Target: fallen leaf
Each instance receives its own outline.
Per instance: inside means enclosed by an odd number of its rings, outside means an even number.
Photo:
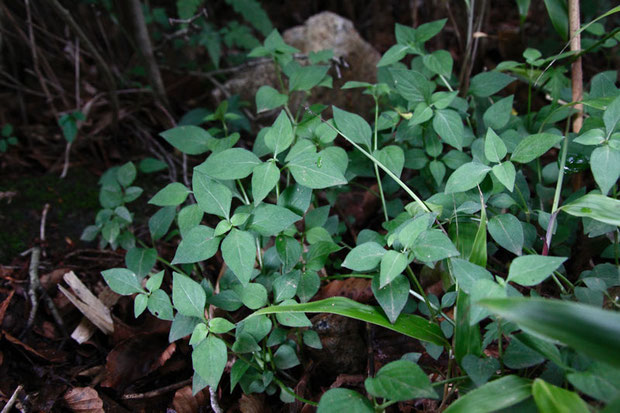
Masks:
[[[270,412],[269,407],[265,404],[264,395],[251,394],[249,395],[243,394],[239,402],[239,406],[241,413],[265,413]]]
[[[344,280],[335,280],[330,282],[320,289],[315,298],[317,300],[323,299],[336,296],[343,296],[362,303],[368,303],[373,297],[371,286],[371,280],[363,278],[349,278]]]
[[[173,408],[178,413],[198,413],[201,406],[205,406],[209,399],[209,394],[206,388],[194,395],[193,397],[191,386],[185,386],[175,392],[173,400]]]
[[[63,398],[65,402],[70,410],[77,413],[104,413],[103,403],[96,390],[90,387],[77,387],[66,392]]]

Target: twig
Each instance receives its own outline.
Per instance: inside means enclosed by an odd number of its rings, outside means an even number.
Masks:
[[[579,30],[580,26],[580,5],[579,0],[568,0],[569,19],[570,47],[571,51],[578,53],[581,49],[581,39]],[[580,54],[572,64],[571,69],[572,102],[580,102],[583,98],[583,82],[582,59]],[[573,122],[573,132],[578,133],[582,127],[583,121],[583,103],[578,103],[574,105],[576,112]]]
[[[41,252],[41,248],[38,246],[34,246],[31,252],[31,259],[29,269],[29,277],[30,283],[28,293],[31,303],[31,308],[26,327],[23,332],[22,336],[31,328],[38,310],[38,304],[37,290],[40,285],[38,275],[38,268]]]
[[[210,400],[211,407],[215,413],[223,413],[222,409],[219,405],[217,398],[216,389],[215,389],[211,386],[209,386]]]
[[[57,110],[53,102],[53,98],[48,88],[44,78],[40,70],[39,61],[34,33],[32,25],[32,19],[29,0],[25,0],[26,12],[27,16],[28,34],[32,58],[33,60],[33,66],[36,76],[50,106],[57,120],[58,117]]]
[[[23,389],[23,385],[19,384],[8,401],[0,413],[9,413],[15,404],[17,400],[17,398],[19,394],[22,390]]]
[[[47,216],[50,207],[50,203],[46,203],[43,208],[41,220],[40,225],[40,238],[41,242],[45,241],[45,228]]]
[[[118,125],[119,102],[116,93],[116,84],[110,68],[94,46],[71,15],[69,11],[62,6],[58,0],[50,0],[49,2],[52,6],[65,22],[65,23],[69,25],[76,35],[81,39],[85,46],[91,53],[95,61],[97,66],[103,74],[104,82],[106,83],[112,104],[113,108],[113,113],[112,111],[114,125]]]
[[[129,0],[127,3],[127,8],[130,14],[134,28],[135,40],[137,44],[139,54],[141,54],[145,65],[146,65],[148,80],[154,92],[157,101],[167,108],[170,108],[169,102],[167,96],[159,68],[154,56],[153,49],[144,17],[141,4],[139,0]]]
[[[162,387],[158,389],[143,393],[134,393],[124,394],[122,397],[123,400],[126,400],[133,399],[131,400],[152,398],[158,396],[183,387],[191,383],[192,379],[190,378],[177,383]]]
[[[168,20],[170,25],[177,24],[192,24],[194,21],[203,16],[206,18],[204,19],[208,18],[208,13],[206,9],[207,8],[202,8],[200,12],[193,16],[187,19],[183,19],[169,18]]]

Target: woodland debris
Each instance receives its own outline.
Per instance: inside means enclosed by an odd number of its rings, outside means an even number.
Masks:
[[[61,285],[58,285],[59,290],[83,313],[87,320],[107,335],[114,331],[114,327],[110,312],[106,304],[111,306],[118,300],[119,296],[110,290],[105,295],[107,303],[94,296],[90,291],[78,278],[72,270],[64,275],[64,279],[73,291],[75,295]],[[74,331],[71,335],[72,338],[81,344],[89,339],[94,332],[87,325],[83,325],[84,320]],[[104,296],[105,289],[100,296]]]

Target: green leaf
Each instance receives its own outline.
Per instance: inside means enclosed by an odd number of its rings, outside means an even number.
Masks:
[[[620,120],[620,94],[609,104],[603,114],[603,119],[606,129],[608,137],[613,132],[616,126]]]
[[[128,162],[118,168],[116,174],[118,182],[125,188],[129,186],[136,179],[137,171],[135,166],[132,162]]]
[[[513,260],[510,266],[507,281],[512,281],[523,286],[532,286],[540,283],[553,273],[561,264],[568,259],[565,257],[557,257],[532,255],[518,257]]]
[[[348,253],[342,265],[343,267],[348,268],[354,271],[369,271],[375,269],[380,262],[385,253],[387,252],[382,246],[375,242],[366,242],[355,247]]]
[[[458,363],[461,363],[465,356],[469,354],[479,357],[482,355],[482,349],[480,337],[480,329],[473,313],[475,306],[471,297],[460,288],[457,292],[456,305],[454,308],[455,322],[454,339],[454,356]],[[476,284],[483,282],[490,282],[487,280],[479,280]]]
[[[272,306],[261,309],[257,311],[248,317],[254,317],[262,314],[295,313],[327,313],[340,315],[381,326],[411,337],[443,346],[447,344],[439,327],[422,317],[409,314],[402,314],[393,325],[378,307],[362,304],[344,297],[333,297],[326,299],[300,304]]]
[[[450,53],[445,50],[438,50],[430,54],[424,55],[423,60],[424,66],[432,72],[443,76],[448,78],[451,76],[453,64],[453,60]]]
[[[226,180],[241,179],[247,177],[251,173],[255,166],[262,163],[255,154],[243,148],[231,148],[211,155],[201,164],[195,167],[195,170],[207,175],[213,178]]]
[[[344,412],[359,413],[372,413],[375,411],[370,401],[360,394],[352,390],[343,388],[336,388],[329,390],[322,395],[317,409],[317,413],[340,413]]]
[[[178,312],[186,316],[191,316],[203,319],[206,302],[206,294],[201,285],[187,276],[173,271],[173,278],[172,297],[174,305]]]
[[[287,103],[288,101],[288,96],[280,93],[272,87],[267,85],[263,85],[257,91],[255,99],[256,103],[257,113],[259,113],[277,108]]]
[[[285,326],[290,327],[310,327],[313,325],[303,312],[276,312],[276,318],[279,323]],[[297,305],[295,301],[291,299],[282,302],[280,305],[281,308]]]
[[[471,354],[466,354],[460,363],[467,374],[478,387],[484,385],[495,372],[500,369],[499,362],[494,358],[489,357],[483,358],[479,358]]]
[[[258,206],[254,212],[252,218],[249,228],[256,231],[263,236],[267,236],[276,235],[290,226],[294,223],[302,219],[302,217],[294,213],[289,209],[276,205],[263,203]]]
[[[124,190],[123,200],[125,203],[129,203],[135,200],[142,194],[143,190],[142,188],[135,186],[131,186],[127,188]]]
[[[513,163],[509,161],[504,162],[493,166],[492,171],[493,175],[499,180],[502,185],[511,192],[513,192],[516,175],[516,170]]]
[[[426,102],[419,102],[416,106],[412,116],[408,124],[411,126],[421,124],[427,121],[432,118],[434,112],[432,107],[426,104]]]
[[[594,362],[584,371],[573,372],[566,375],[568,381],[579,391],[599,400],[610,403],[617,397],[620,392],[620,370],[612,367],[604,363],[598,362]]]
[[[367,378],[364,384],[368,393],[375,397],[378,397],[393,401],[403,401],[420,398],[431,399],[438,399],[439,397],[431,384],[430,380],[424,371],[416,364],[408,360],[398,360],[387,364],[380,369],[374,378]]]
[[[192,186],[194,195],[198,204],[203,211],[207,213],[219,216],[228,220],[230,217],[230,210],[232,199],[232,194],[229,188],[218,182],[213,180],[206,175],[199,172],[195,171],[192,178]]]
[[[148,157],[141,160],[137,168],[143,173],[151,173],[161,171],[167,169],[168,165],[164,162],[160,160],[150,157]]]
[[[568,204],[561,207],[562,210],[571,215],[581,217],[586,217],[612,225],[620,226],[620,201],[609,197],[598,194],[587,194]]]
[[[502,214],[494,216],[489,222],[488,227],[489,232],[497,244],[518,256],[522,255],[522,250],[524,242],[524,237],[523,228],[519,220],[513,214]]]
[[[539,157],[545,153],[560,141],[564,137],[549,133],[537,133],[539,134],[530,135],[523,139],[517,146],[513,152],[511,158],[512,162],[528,163]]]
[[[225,262],[242,284],[245,286],[249,283],[254,267],[256,255],[256,247],[253,236],[249,232],[243,231],[233,228],[224,240],[221,245],[222,256]]]
[[[483,279],[493,281],[493,277],[489,271],[482,267],[474,264],[466,260],[458,258],[451,258],[450,261],[452,274],[459,284],[459,288],[470,295],[476,282],[477,281]]]
[[[295,271],[277,276],[273,282],[272,289],[273,287],[273,299],[275,303],[291,299],[295,296],[300,280],[300,270],[295,270]]]
[[[207,152],[209,148],[208,144],[213,138],[208,132],[201,128],[193,125],[189,125],[185,126],[181,126],[170,129],[159,134],[167,141],[167,142],[180,151],[189,155],[198,155]]]
[[[315,271],[304,271],[301,275],[297,289],[296,293],[299,300],[303,303],[308,302],[319,290],[321,281],[318,275]]]
[[[131,295],[135,293],[140,293],[144,292],[136,274],[129,270],[124,268],[116,268],[103,271],[101,273],[109,287],[118,294],[123,295]]]
[[[509,321],[515,322],[518,326],[538,336],[548,339],[558,341],[588,355],[594,359],[608,363],[616,367],[620,367],[620,354],[617,350],[620,346],[620,314],[588,305],[573,302],[532,298],[506,298],[502,299],[485,299],[478,303],[487,307],[494,313]]]
[[[605,135],[602,129],[597,128],[595,129],[591,129],[582,134],[573,140],[574,143],[578,143],[582,145],[599,145],[605,141]]]
[[[158,318],[164,320],[173,320],[173,308],[169,297],[167,293],[160,289],[157,289],[151,293],[148,299],[148,308],[151,313]]]
[[[150,276],[146,283],[146,289],[152,292],[160,288],[163,281],[163,279],[165,272],[162,270],[157,273]]]
[[[193,367],[197,374],[211,387],[215,389],[218,385],[225,368],[227,360],[227,347],[223,340],[211,334],[195,348],[192,353],[192,361]]]
[[[153,248],[137,248],[135,247],[129,250],[125,256],[125,261],[127,268],[135,273],[138,278],[142,279],[147,275],[156,263],[157,255],[157,251]]]
[[[284,273],[289,272],[298,262],[302,252],[302,246],[298,241],[291,237],[281,235],[276,238],[275,243],[278,256],[284,267],[283,270]]]
[[[307,91],[318,85],[323,79],[327,73],[329,67],[321,65],[311,65],[307,66],[297,66],[290,76],[289,83],[289,91]]]
[[[445,193],[463,192],[476,187],[484,179],[491,168],[483,164],[474,161],[474,162],[467,163],[461,166],[452,173],[446,182]]]
[[[594,149],[590,158],[590,165],[595,180],[601,190],[603,195],[607,195],[610,190],[617,182],[620,175],[620,151],[612,148],[610,145],[604,145]]]
[[[389,69],[389,73],[393,76],[397,91],[411,104],[415,104],[421,102],[428,102],[431,94],[435,86],[432,82],[428,81],[423,74],[415,70]]]
[[[459,150],[462,150],[463,144],[464,129],[462,120],[460,116],[456,111],[449,109],[435,110],[435,113],[432,122],[433,128],[435,131],[445,142]]]
[[[148,203],[153,204],[159,206],[176,206],[181,204],[185,201],[187,197],[190,192],[183,184],[177,182],[171,183],[155,194]]]
[[[408,262],[407,257],[405,254],[392,250],[388,250],[383,256],[381,260],[380,271],[380,280],[379,287],[382,288],[403,272],[407,266]]]
[[[485,157],[491,162],[495,163],[500,162],[505,157],[507,153],[507,149],[504,143],[501,139],[493,130],[494,129],[489,128],[486,134],[484,148]]]
[[[250,283],[245,286],[239,288],[238,294],[239,294],[244,305],[249,308],[254,310],[262,307],[267,304],[267,291],[262,284],[254,283]]]
[[[438,186],[440,186],[443,181],[444,175],[445,177],[446,169],[444,163],[441,161],[436,160],[432,160],[429,164],[429,170],[435,181]]]
[[[382,288],[379,287],[380,276],[376,275],[373,279],[371,286],[373,293],[379,304],[387,316],[391,323],[395,322],[403,309],[408,299],[410,285],[406,277],[402,276],[398,276]]]
[[[484,112],[483,117],[484,122],[487,127],[499,130],[503,128],[507,124],[510,119],[514,97],[514,94],[501,99],[494,103]],[[487,156],[488,159],[493,162],[497,162],[499,161],[494,161]]]
[[[178,216],[177,223],[182,237],[184,237],[189,230],[199,225],[202,220],[204,214],[202,210],[198,204],[192,204],[184,207],[179,211]]]
[[[274,154],[274,156],[286,150],[290,146],[293,141],[294,137],[292,126],[288,116],[284,110],[282,110],[271,127],[265,135],[265,144]]]
[[[134,317],[137,318],[143,313],[147,306],[148,300],[149,299],[148,295],[144,294],[145,293],[141,293],[137,295],[136,296],[134,300]]]
[[[399,61],[406,56],[411,49],[409,45],[403,44],[397,44],[390,47],[384,54],[379,61],[376,66],[379,67],[387,66],[391,64]]]
[[[222,334],[227,332],[235,328],[235,325],[229,321],[223,318],[216,317],[209,320],[209,331],[215,334]]]
[[[392,172],[397,176],[400,176],[404,165],[405,158],[403,150],[398,146],[392,145],[388,145],[379,150],[374,152],[373,155],[379,162],[385,166]]]
[[[464,395],[451,404],[444,412],[447,413],[468,413],[472,412],[481,413],[488,413],[503,409],[514,405],[530,397],[531,393],[531,382],[523,378],[513,375],[509,375],[488,383]]]
[[[274,362],[277,368],[281,370],[289,369],[296,366],[300,364],[300,362],[294,350],[291,346],[285,344],[280,346],[274,354]]]
[[[348,182],[338,167],[328,158],[312,152],[306,152],[290,161],[287,165],[296,182],[311,189],[321,189],[338,185],[346,184]]]
[[[214,230],[208,226],[198,225],[187,232],[178,246],[174,257],[171,264],[179,264],[194,263],[206,260],[214,256],[217,251],[220,242],[220,238],[214,236]]]
[[[436,229],[430,229],[419,235],[412,248],[412,251],[417,259],[423,262],[432,262],[459,255],[459,251],[455,247],[451,240],[441,231]]]
[[[563,41],[568,41],[568,14],[567,3],[562,0],[544,0],[544,2],[552,24],[557,33],[560,35]]]
[[[581,399],[577,393],[561,388],[545,382],[544,380],[538,378],[534,380],[532,387],[532,394],[539,411],[551,413],[589,413],[588,405]]]
[[[441,19],[426,23],[419,26],[415,29],[415,40],[419,43],[423,43],[429,40],[440,32],[443,28],[447,20],[448,19]]]
[[[275,162],[267,161],[256,166],[253,171],[252,178],[252,195],[255,207],[257,205],[271,192],[278,182],[280,177],[280,171]]]
[[[477,97],[488,97],[498,92],[504,88],[509,84],[516,80],[516,79],[503,73],[496,71],[487,71],[479,74],[471,78],[470,84],[469,93]]]
[[[166,235],[176,215],[176,211],[175,207],[169,206],[171,207],[163,207],[152,216],[149,220],[148,224],[152,239],[155,241]]]
[[[401,229],[398,234],[398,239],[404,248],[410,249],[415,243],[419,235],[425,231],[429,228],[433,221],[433,217],[430,213],[426,213],[417,217],[409,222],[403,227]]]
[[[354,142],[360,144],[365,145],[369,150],[371,147],[371,129],[368,123],[359,115],[342,110],[332,105],[334,120],[336,126],[340,131]]]

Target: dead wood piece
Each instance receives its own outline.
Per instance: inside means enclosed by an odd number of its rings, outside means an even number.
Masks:
[[[83,313],[86,319],[81,322],[71,335],[72,338],[81,344],[89,339],[94,333],[93,325],[106,334],[111,334],[114,330],[113,323],[108,306],[112,305],[118,301],[119,296],[107,288],[100,294],[100,298],[95,297],[90,291],[78,278],[72,270],[64,275],[64,279],[73,291],[75,295],[59,284],[58,287],[63,294]],[[102,302],[105,298],[106,303]]]
[[[8,401],[0,413],[8,413],[13,407],[17,401],[18,396],[21,391],[22,391],[23,387],[23,385],[19,384]]]

